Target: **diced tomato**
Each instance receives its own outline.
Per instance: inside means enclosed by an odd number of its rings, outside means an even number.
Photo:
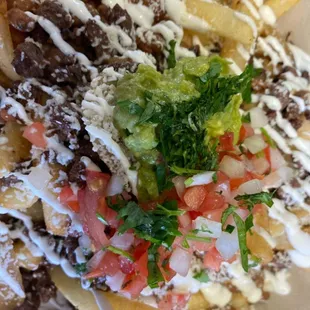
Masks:
[[[133,255],[134,259],[137,261],[148,249],[151,244],[149,241],[140,240],[138,244],[135,245],[135,249]]]
[[[265,155],[265,157],[271,166],[271,158],[270,151],[270,147],[269,146],[267,147],[263,150]]]
[[[102,258],[100,262],[96,268],[84,276],[84,278],[89,279],[99,277],[106,275],[113,276],[120,270],[120,267],[119,256],[109,251],[107,251]]]
[[[176,274],[176,272],[170,268],[169,263],[169,259],[171,255],[171,251],[169,251],[165,248],[161,246],[158,250],[159,255],[158,266],[166,282],[170,281]],[[176,239],[180,240],[179,241],[178,243],[181,243],[183,239],[183,237],[177,237]]]
[[[194,220],[198,217],[202,215],[201,212],[191,211],[188,212],[192,220]]]
[[[92,191],[97,193],[98,194],[105,194],[105,191],[107,187],[107,185],[111,177],[109,174],[103,173],[98,171],[86,170],[86,180],[88,188]]]
[[[204,261],[203,263],[204,267],[212,270],[219,271],[220,269],[221,264],[223,261],[223,259],[220,254],[214,246],[213,248],[206,253],[204,257]]]
[[[205,187],[203,186],[194,186],[189,188],[185,191],[184,198],[183,198],[188,208],[186,209],[190,211],[195,211],[199,209],[199,208],[202,204],[206,196],[207,192]]]
[[[95,192],[91,191],[88,187],[78,190],[78,200],[80,208],[80,215],[83,225],[84,232],[89,235],[89,236],[94,243],[95,247],[99,250],[103,246],[107,245],[109,242],[104,232],[105,226],[97,217],[96,215],[99,205],[99,200],[100,196]]]
[[[116,228],[119,226],[119,222],[120,222],[117,218],[117,212],[114,210],[108,207],[105,197],[100,197],[98,203],[98,207],[97,212],[101,215],[102,215],[104,219],[108,222],[109,226]]]
[[[73,211],[77,213],[79,212],[79,205],[77,195],[73,193],[73,191],[69,185],[63,187],[59,195],[59,199],[62,204],[67,206]]]
[[[28,126],[24,129],[23,136],[26,139],[30,142],[37,147],[42,148],[46,148],[47,144],[47,142],[45,136],[45,128],[43,124],[39,122],[34,122],[34,123]]]
[[[137,274],[143,275],[145,277],[149,276],[148,275],[148,252],[146,252],[134,263],[135,269]]]
[[[208,211],[203,213],[203,216],[210,220],[218,222],[222,222],[221,221],[222,214],[226,208],[226,205],[225,207],[218,209]]]
[[[133,273],[135,269],[134,267],[134,263],[125,257],[121,256],[119,256],[119,260],[120,270],[125,274],[131,274]]]
[[[234,136],[233,132],[228,132],[219,138],[220,148],[223,151],[234,151]]]
[[[254,129],[248,124],[242,124],[242,125],[240,129],[239,138],[238,144],[242,143],[245,139],[249,137],[254,135]]]
[[[239,188],[240,185],[244,183],[245,183],[245,179],[243,176],[242,178],[238,178],[232,179],[230,181],[230,187],[232,191],[238,188]]]
[[[138,298],[141,292],[147,285],[147,278],[141,275],[127,275],[124,281],[122,292],[130,294],[131,298],[136,299],[134,298]]]
[[[178,221],[181,227],[185,228],[186,227],[191,226],[192,221],[190,216],[188,212],[187,212],[182,215],[178,216]]]
[[[210,242],[193,241],[189,241],[189,243],[192,249],[196,251],[200,251],[204,252],[209,250],[215,246],[215,243],[216,239],[212,239],[212,241]]]
[[[222,195],[216,192],[211,192],[206,195],[205,199],[199,209],[200,210],[198,211],[205,212],[209,210],[213,210],[218,209],[223,207],[225,203],[225,197]]]

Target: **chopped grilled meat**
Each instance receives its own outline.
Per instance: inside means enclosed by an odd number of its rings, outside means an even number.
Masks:
[[[14,58],[12,64],[18,74],[24,77],[42,78],[44,74],[44,68],[46,64],[44,59],[43,54],[39,47],[35,44],[31,42],[25,42],[18,45],[14,52]]]
[[[21,10],[17,8],[11,8],[7,13],[7,15],[10,25],[16,29],[22,32],[31,32],[35,27],[35,21]]]

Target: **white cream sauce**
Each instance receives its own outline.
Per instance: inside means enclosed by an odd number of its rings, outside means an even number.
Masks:
[[[271,7],[266,5],[261,5],[259,9],[259,13],[262,19],[267,25],[274,26],[277,20],[277,18],[274,12]]]
[[[200,289],[201,292],[207,301],[208,301],[213,305],[215,305],[221,307],[225,307],[230,301],[232,297],[232,293],[230,292],[228,288],[219,283],[209,283],[208,285]]]
[[[291,289],[289,282],[288,283],[289,274],[288,270],[284,269],[274,274],[267,270],[264,270],[264,290],[268,292],[271,292],[276,293],[282,295],[286,295],[290,293]]]

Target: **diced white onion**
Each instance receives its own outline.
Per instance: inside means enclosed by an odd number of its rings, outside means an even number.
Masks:
[[[115,174],[113,174],[108,184],[106,191],[107,196],[113,196],[122,193],[124,188],[124,179],[119,176]]]
[[[97,268],[99,264],[103,258],[106,252],[101,250],[98,251],[98,252],[93,255],[91,259],[87,262],[87,269],[91,271]]]
[[[237,233],[237,229],[235,227],[235,230],[230,234],[226,232],[222,232],[221,237],[217,240],[215,245],[217,249],[223,258],[224,260],[228,260],[232,258],[239,249],[239,246]]]
[[[268,124],[268,119],[265,113],[261,108],[257,107],[254,108],[249,111],[250,115],[251,121],[251,126],[254,128],[259,128],[263,127]]]
[[[172,182],[173,182],[176,189],[177,193],[180,198],[182,197],[185,190],[185,185],[184,183],[186,179],[186,177],[179,176],[172,178]]]
[[[261,181],[257,179],[254,179],[247,182],[246,182],[239,186],[238,190],[239,194],[253,194],[258,193],[262,191],[262,185]]]
[[[38,166],[33,168],[32,168],[30,173],[27,177],[30,184],[31,183],[36,189],[41,190],[45,189],[52,178],[52,177],[47,168],[44,169]]]
[[[278,173],[278,171],[275,171],[266,176],[262,181],[262,182],[264,189],[278,188],[279,187],[283,184],[283,181],[281,177]]]
[[[292,168],[285,166],[280,167],[277,171],[277,172],[280,176],[283,181],[284,182],[288,182],[293,178],[294,174],[294,170]]]
[[[91,245],[92,245],[90,238],[85,234],[81,234],[83,235],[79,238],[78,243],[79,241],[79,246],[86,249],[91,249]]]
[[[263,174],[267,172],[270,168],[270,165],[268,161],[265,157],[261,157],[257,158],[255,156],[252,160],[253,168],[254,171],[259,174]]]
[[[250,137],[249,137],[244,140],[244,144],[247,148],[252,154],[256,154],[263,150],[266,146],[267,146],[262,136],[260,135],[254,135]]]
[[[190,216],[187,212],[182,215],[178,216],[178,220],[180,224],[181,227],[186,228],[184,227],[189,227],[191,225],[192,221]]]
[[[107,275],[106,277],[106,281],[105,283],[109,286],[111,290],[117,292],[121,290],[122,286],[123,283],[126,275],[120,271],[119,271],[113,276],[112,277]]]
[[[170,268],[176,272],[180,275],[184,277],[187,275],[190,268],[192,256],[192,254],[184,249],[177,247],[173,252],[170,258],[169,263]]]
[[[194,229],[198,229],[199,231],[196,236],[204,237],[219,238],[222,232],[222,227],[221,223],[209,220],[205,217],[199,216],[193,221],[193,225]]]
[[[208,171],[206,172],[197,174],[193,176],[185,181],[185,185],[186,187],[190,187],[200,185],[205,185],[210,183],[213,182],[213,176],[215,172],[213,171]]]
[[[110,240],[111,245],[115,247],[123,250],[127,250],[130,248],[134,241],[134,237],[132,233],[125,233],[121,235],[120,235],[117,233],[115,233],[113,237]]]
[[[222,160],[219,166],[219,170],[225,173],[228,177],[233,178],[241,178],[244,176],[245,172],[245,168],[244,163],[233,158],[229,156],[225,155]]]
[[[274,148],[270,148],[270,156],[271,166],[272,170],[276,170],[285,165],[286,165],[286,162],[284,158],[278,149]]]

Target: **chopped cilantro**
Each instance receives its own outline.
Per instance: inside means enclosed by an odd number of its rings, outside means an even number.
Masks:
[[[232,205],[228,205],[230,206],[226,209],[224,211],[222,214],[221,221],[223,229],[224,229],[224,225],[226,222],[229,216],[234,213],[237,209],[237,207]]]
[[[148,251],[148,284],[151,288],[155,288],[158,287],[158,283],[164,281],[163,275],[162,274],[159,268],[157,263],[158,259],[158,250],[157,252],[158,247],[153,245]]]
[[[75,265],[74,268],[77,274],[81,275],[82,274],[86,272],[87,270],[87,268],[86,263],[79,263]]]
[[[254,263],[249,264],[249,268],[252,268],[258,266],[258,265],[262,260],[262,259],[256,256],[252,255],[251,256],[251,261]]]
[[[188,240],[192,240],[195,241],[204,242],[208,243],[211,242],[211,238],[207,237],[203,237],[197,236],[197,235],[193,233],[190,233],[188,234],[184,237]]]
[[[249,194],[239,195],[235,197],[235,200],[240,201],[243,206],[248,206],[246,207],[250,210],[248,211],[253,211],[252,210],[256,204],[260,204],[263,203],[267,205],[268,207],[272,207],[273,205],[272,194],[268,192],[259,192],[261,193]]]
[[[157,165],[156,166],[156,171],[155,171],[158,189],[159,193],[163,192],[164,190],[168,190],[172,188],[174,185],[169,179],[166,172],[167,170],[167,166],[166,168],[165,164],[159,164]]]
[[[247,114],[243,114],[241,119],[242,123],[250,123],[251,121],[250,113],[245,113]]]
[[[225,229],[224,231],[230,234],[234,231],[235,227],[229,224],[228,224]]]
[[[245,226],[247,232],[248,231],[254,226],[253,221],[253,214],[251,214],[246,218],[245,222]]]
[[[186,187],[189,187],[194,181],[194,179],[193,178],[190,178],[186,179],[184,183]]]
[[[261,128],[262,135],[265,137],[265,140],[268,145],[273,148],[276,148],[276,144],[270,136],[265,128]]]
[[[192,277],[200,282],[205,283],[206,283],[210,281],[209,277],[205,270],[200,271],[202,272],[197,273]]]
[[[190,248],[190,246],[186,238],[184,238],[182,242],[182,247],[186,248],[186,249]]]
[[[100,220],[103,224],[108,225],[108,223],[104,217],[103,218],[103,214],[102,216],[99,212],[96,212],[96,216],[98,220]]]
[[[131,254],[126,251],[123,250],[113,246],[109,246],[102,249],[104,250],[106,249],[114,253],[122,256],[125,257],[131,261],[135,261],[134,260]]]
[[[215,183],[216,184],[218,180],[217,173],[215,172],[212,177],[213,183]]]
[[[175,40],[171,40],[169,43],[170,48],[169,50],[169,54],[167,58],[167,64],[169,69],[174,68],[176,64],[176,57],[175,52],[176,42]]]

